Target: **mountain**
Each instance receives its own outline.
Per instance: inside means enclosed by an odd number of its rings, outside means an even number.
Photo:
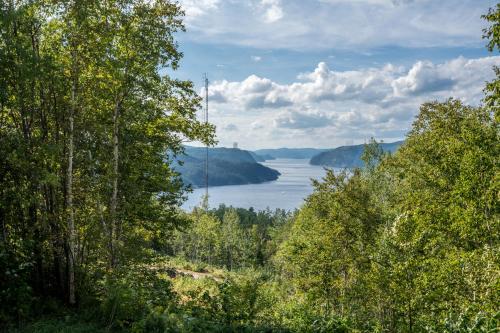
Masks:
[[[239,162],[256,163],[256,161],[249,151],[233,148],[209,148],[209,161],[214,160],[222,160],[232,162]],[[206,156],[206,147],[197,147],[185,146],[185,155],[198,159],[205,160]]]
[[[269,156],[275,159],[277,158],[292,159],[309,159],[314,156],[322,152],[326,151],[326,149],[304,148],[279,148],[277,149],[262,149],[254,151],[255,154],[262,156]]]
[[[233,148],[209,148],[209,161],[208,176],[209,186],[253,184],[276,180],[280,174],[279,172],[263,165],[259,164],[249,151]],[[190,184],[194,187],[201,187],[205,185],[205,168],[206,148],[185,146],[185,155],[177,157],[179,162],[175,168],[180,173],[185,184]]]
[[[255,161],[259,162],[263,162],[269,160],[274,160],[275,158],[269,155],[264,154],[260,155],[261,154],[256,154],[255,152],[249,151],[249,152],[255,160]]]
[[[361,157],[364,150],[364,145],[343,146],[322,152],[312,157],[310,161],[310,165],[318,165],[341,168],[361,167],[363,164]],[[389,143],[379,143],[383,151],[392,153],[396,151],[403,142],[402,140],[397,142]]]

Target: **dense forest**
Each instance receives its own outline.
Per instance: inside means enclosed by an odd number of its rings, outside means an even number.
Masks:
[[[486,84],[483,106],[468,106],[455,99],[423,103],[403,144],[394,154],[386,154],[375,140],[363,146],[363,167],[341,172],[328,171],[323,180],[314,182],[314,192],[297,212],[248,210],[229,207],[209,208],[205,201],[191,213],[180,211],[186,189],[172,159],[182,154],[186,140],[215,144],[214,127],[196,120],[200,102],[191,82],[172,78],[182,57],[175,36],[184,29],[180,4],[166,0],[48,1],[0,1],[0,330],[8,332],[423,332],[498,332],[500,325],[500,146],[499,142],[500,70],[495,67],[496,79]],[[483,15],[489,26],[484,32],[489,51],[497,53],[500,48],[500,5]]]
[[[260,164],[256,159],[265,160],[262,156],[254,154],[248,151],[242,150],[235,148],[208,148],[208,182],[209,186],[256,184],[264,182],[276,180],[280,174],[278,171]],[[189,185],[195,188],[205,186],[206,182],[205,174],[206,148],[185,146],[183,155],[177,157],[175,161],[174,169],[180,173],[184,184]]]
[[[343,146],[322,152],[314,156],[310,160],[310,165],[316,165],[340,168],[347,168],[362,167],[364,164],[362,157],[364,149],[364,145],[353,145],[351,146]],[[398,142],[388,143],[379,143],[380,148],[385,152],[394,153],[403,142],[399,141]]]

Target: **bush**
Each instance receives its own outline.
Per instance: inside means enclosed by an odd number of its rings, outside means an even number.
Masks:
[[[480,312],[475,314],[471,313],[471,311],[467,311],[458,315],[451,315],[442,323],[435,327],[429,327],[425,330],[430,333],[481,333],[500,332],[500,312],[493,315]]]
[[[17,321],[22,321],[30,316],[31,309],[34,298],[29,282],[29,274],[32,264],[26,261],[23,255],[20,251],[16,251],[14,245],[8,251],[4,246],[0,246],[0,329],[5,325]]]
[[[127,328],[131,327],[135,323],[141,321],[146,318],[145,325],[161,325],[160,319],[155,317],[155,313],[160,313],[173,307],[176,302],[176,297],[169,279],[148,267],[136,267],[125,271],[121,271],[106,277],[103,283],[104,290],[101,305],[101,310],[108,326],[110,327]]]

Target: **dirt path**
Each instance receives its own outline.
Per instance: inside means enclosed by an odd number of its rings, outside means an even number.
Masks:
[[[175,269],[177,275],[184,276],[190,276],[195,279],[210,278],[218,282],[222,282],[224,280],[210,273],[198,272],[182,269]]]

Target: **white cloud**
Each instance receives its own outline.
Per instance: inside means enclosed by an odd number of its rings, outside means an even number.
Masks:
[[[381,105],[403,103],[417,95],[423,95],[427,98],[440,97],[444,95],[462,98],[477,104],[482,96],[482,88],[486,80],[492,76],[492,65],[500,65],[500,57],[488,57],[476,59],[468,59],[461,57],[439,64],[435,64],[429,61],[418,61],[408,70],[388,64],[383,67],[352,71],[333,71],[323,61],[311,72],[298,75],[299,81],[284,85],[276,83],[269,79],[252,75],[240,82],[219,81],[212,84],[209,92],[216,102],[238,104],[248,109],[269,108],[280,108],[311,103],[353,101]]]
[[[262,57],[260,56],[251,56],[252,61],[256,62],[260,62],[262,59]]]
[[[238,126],[237,126],[234,124],[230,123],[223,127],[223,130],[226,131],[238,131]]]
[[[264,20],[268,23],[273,23],[282,19],[284,15],[283,10],[281,4],[281,0],[261,0],[260,4],[264,9]]]
[[[428,100],[444,100],[450,97],[458,98],[469,104],[477,105],[482,100],[484,83],[494,77],[492,65],[500,65],[500,56],[474,59],[458,58],[442,63],[437,64],[427,61],[418,61],[407,69],[390,65],[351,71],[334,71],[324,63],[319,63],[313,71],[298,75],[297,81],[289,84],[280,84],[269,79],[253,75],[242,81],[230,82],[225,80],[213,83],[210,87],[210,99],[218,112],[210,119],[225,123],[229,117],[239,131],[221,131],[218,136],[223,141],[251,142],[256,146],[278,145],[289,140],[312,146],[322,145],[329,146],[344,142],[346,138],[361,141],[372,136],[389,141],[402,138],[410,126],[413,116],[417,114],[419,105]],[[295,134],[290,139],[290,130]]]
[[[245,1],[223,0],[181,0],[188,14],[188,37],[192,40],[264,48],[281,48],[299,50],[337,49],[370,48],[388,45],[406,47],[478,46],[483,44],[481,37],[485,22],[479,17],[497,3],[492,0],[335,0],[308,1],[298,0],[253,0]]]
[[[217,8],[219,4],[220,0],[180,0],[181,6],[185,12],[188,21],[193,20],[208,13],[208,12]]]
[[[314,1],[292,0],[253,0],[245,1],[223,0],[181,0],[188,15],[188,38],[197,41],[215,41],[219,43],[264,48],[279,48],[299,50],[338,49],[369,48],[388,45],[406,47],[476,46],[485,44],[480,38],[485,24],[481,17],[491,6],[495,6],[496,2],[492,0],[403,0],[330,0]]]
[[[243,106],[248,109],[257,109],[267,107],[280,107],[290,105],[292,102],[283,100],[280,94],[281,86],[268,79],[259,77],[255,75],[251,75],[243,81],[239,82],[229,82],[225,80],[224,81],[216,82],[210,86],[210,99],[216,102],[228,103],[232,103]]]
[[[283,18],[284,14],[283,13],[283,9],[278,5],[280,4],[272,4],[266,9],[264,17],[266,22],[269,23],[273,23]]]
[[[264,124],[260,121],[259,120],[252,122],[250,125],[252,130],[259,130],[265,128]]]
[[[274,127],[282,128],[297,129],[306,129],[328,127],[331,123],[332,119],[325,114],[320,112],[315,111],[311,112],[311,111],[300,112],[292,110],[288,110],[280,113],[273,121]]]

